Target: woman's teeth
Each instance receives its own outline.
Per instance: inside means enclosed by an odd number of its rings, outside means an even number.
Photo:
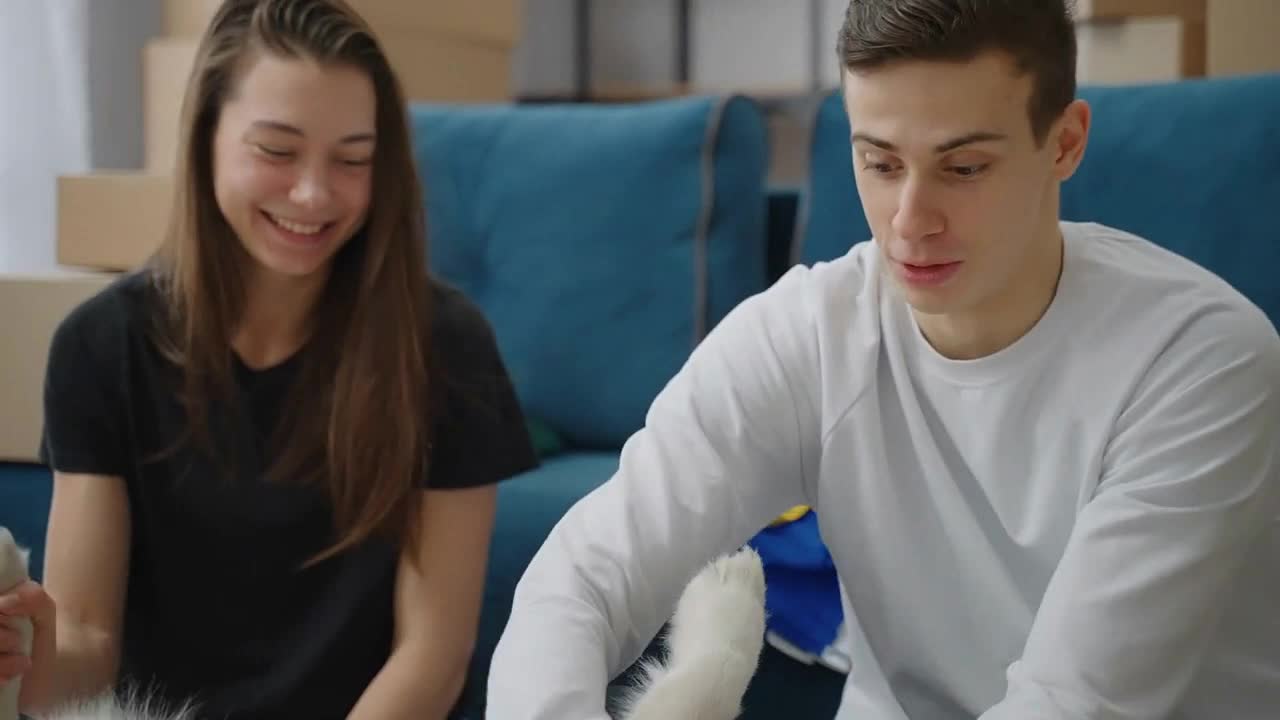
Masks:
[[[295,222],[273,215],[269,215],[270,219],[285,230],[302,235],[313,235],[318,233],[326,226],[323,224],[304,224]]]

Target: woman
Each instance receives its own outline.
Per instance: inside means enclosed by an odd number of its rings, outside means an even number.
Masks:
[[[29,713],[112,686],[153,691],[173,705],[194,699],[203,717],[438,718],[449,716],[463,686],[477,624],[497,482],[536,462],[516,400],[485,319],[469,302],[425,273],[423,215],[400,88],[365,22],[339,0],[227,0],[202,40],[184,109],[184,131],[171,230],[153,261],[74,310],[58,329],[49,356],[44,457],[55,473],[43,588],[32,583],[0,601],[0,613],[31,616],[37,629],[31,668],[24,674],[22,706]]]

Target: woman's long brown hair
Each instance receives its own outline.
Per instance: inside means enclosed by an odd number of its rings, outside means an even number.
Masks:
[[[431,297],[427,281],[424,215],[401,88],[372,31],[343,0],[225,0],[202,39],[183,106],[181,140],[170,226],[152,265],[168,311],[157,335],[163,349],[183,370],[182,400],[189,422],[185,435],[218,456],[222,450],[211,445],[210,411],[234,404],[233,359],[230,340],[244,310],[247,254],[218,209],[213,188],[213,137],[221,109],[246,65],[262,53],[362,68],[372,80],[376,95],[376,131],[370,212],[365,224],[335,256],[328,283],[313,312],[306,353],[272,447],[279,450],[269,474],[276,481],[325,483],[332,505],[336,536],[333,544],[308,563],[320,562],[376,534],[415,548],[417,514],[411,501],[414,487],[426,477],[432,415],[428,396]]]

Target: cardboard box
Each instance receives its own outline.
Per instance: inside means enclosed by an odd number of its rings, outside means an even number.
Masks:
[[[444,102],[467,103],[506,102],[513,98],[512,50],[462,41],[449,36],[424,34],[413,30],[382,33],[383,47],[400,81],[407,102]]]
[[[85,174],[60,176],[57,181],[57,261],[66,266],[118,271],[131,269],[144,262],[161,243],[167,226],[173,184],[169,176],[142,172],[97,172]]]
[[[509,101],[513,95],[512,50],[460,40],[452,36],[431,34],[413,30],[392,30],[382,33],[383,46],[401,82],[407,100],[468,103]],[[143,92],[144,112],[144,166],[150,172],[171,173],[175,165],[183,100],[189,81],[198,41],[190,38],[155,38],[147,43],[143,52],[144,73]]]
[[[172,173],[175,164],[183,99],[190,80],[198,41],[184,38],[155,38],[145,44],[143,51],[143,77],[142,92],[143,98],[144,166],[149,172]]]
[[[1280,4],[1272,0],[1210,0],[1208,6],[1207,29],[1207,75],[1218,76],[1280,72],[1280,44],[1276,40],[1276,32],[1280,27]]]
[[[379,36],[388,31],[408,30],[455,36],[475,42],[512,48],[520,41],[523,25],[523,0],[347,0],[352,8],[362,16]],[[222,0],[164,0],[162,25],[164,34],[176,37],[199,37],[203,34]]]
[[[37,462],[43,423],[43,391],[48,350],[53,333],[64,317],[76,306],[107,285],[116,275],[108,273],[81,273],[65,271],[52,271],[46,274],[0,275],[0,308],[6,309],[0,316],[0,379],[0,461]]]

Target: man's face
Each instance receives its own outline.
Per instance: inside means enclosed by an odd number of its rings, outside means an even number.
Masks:
[[[851,125],[855,180],[867,218],[889,274],[906,299],[919,313],[951,315],[980,314],[1026,298],[1027,269],[1043,260],[1048,247],[1057,247],[1057,183],[1069,175],[1079,158],[1088,110],[1076,105],[1052,128],[1042,145],[1037,145],[1027,113],[1033,78],[1016,72],[1011,59],[993,52],[963,63],[901,61],[868,71],[844,72],[845,105]]]

